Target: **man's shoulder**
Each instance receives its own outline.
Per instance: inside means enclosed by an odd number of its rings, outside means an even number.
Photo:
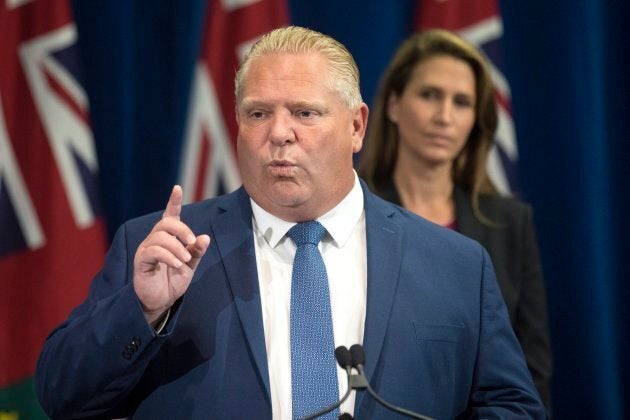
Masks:
[[[435,247],[453,249],[473,251],[476,253],[480,253],[480,246],[476,241],[465,236],[451,229],[438,225],[400,206],[385,200],[370,192],[369,192],[366,199],[367,208],[382,214],[386,218],[399,227],[404,239],[408,246],[421,246],[428,249]],[[375,219],[368,216],[368,221]]]

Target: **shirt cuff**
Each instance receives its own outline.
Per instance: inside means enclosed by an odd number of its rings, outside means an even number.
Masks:
[[[170,307],[154,329],[155,332],[158,336],[164,328],[169,319],[171,310]]]

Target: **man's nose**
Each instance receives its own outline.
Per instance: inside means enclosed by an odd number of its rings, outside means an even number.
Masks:
[[[294,142],[296,138],[294,128],[294,122],[289,113],[275,113],[272,118],[269,139],[274,145],[281,145]]]

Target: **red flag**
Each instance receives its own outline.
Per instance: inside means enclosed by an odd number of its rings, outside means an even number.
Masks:
[[[180,177],[186,202],[194,201],[231,191],[239,187],[241,183],[235,157],[237,128],[235,118],[234,78],[239,64],[251,45],[264,33],[288,23],[288,9],[285,0],[250,0],[216,1],[210,0],[206,18],[204,40],[200,58],[196,68],[187,127]]]
[[[20,398],[33,398],[32,385],[24,386],[33,374],[36,361],[46,335],[69,314],[70,310],[85,298],[90,280],[102,262],[106,244],[104,223],[100,217],[96,186],[97,162],[89,120],[87,97],[80,83],[76,31],[68,1],[48,1],[11,0],[0,3],[0,10],[0,140],[0,300],[0,418],[4,409],[18,414],[18,407],[24,408],[25,401],[15,401],[13,396],[20,394]],[[26,396],[15,388],[26,389]]]
[[[492,78],[496,91],[497,106],[499,121],[494,146],[491,152],[488,164],[488,172],[494,183],[502,194],[507,194],[518,190],[517,169],[518,153],[511,109],[511,95],[509,85],[502,72],[502,56],[501,42],[503,34],[503,25],[497,0],[419,0],[415,17],[415,30],[421,30],[435,28],[443,28],[456,32],[469,41],[478,46],[488,59]]]

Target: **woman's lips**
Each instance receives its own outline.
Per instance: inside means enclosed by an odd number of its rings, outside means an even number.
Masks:
[[[432,142],[436,144],[443,145],[449,145],[452,143],[452,139],[449,136],[441,134],[434,134],[428,133],[430,134],[426,134],[426,137]]]

